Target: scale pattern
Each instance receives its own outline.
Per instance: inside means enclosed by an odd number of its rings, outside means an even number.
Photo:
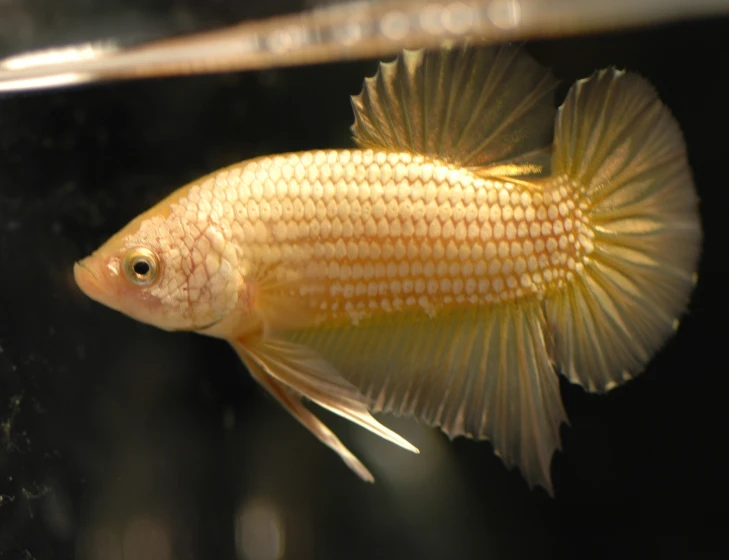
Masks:
[[[592,251],[592,232],[585,217],[585,204],[574,198],[576,190],[559,179],[543,191],[520,184],[480,178],[469,172],[416,155],[362,150],[307,152],[259,159],[222,170],[190,186],[188,192],[173,207],[166,232],[185,235],[178,273],[184,277],[171,280],[175,287],[185,286],[185,276],[190,277],[188,300],[207,311],[221,294],[230,294],[222,277],[250,279],[272,264],[279,279],[296,280],[300,296],[307,297],[322,321],[348,318],[355,322],[378,312],[422,308],[432,316],[442,307],[513,300],[533,295],[541,299],[548,291],[559,288],[583,267],[583,258]],[[209,279],[219,282],[206,288]],[[221,265],[230,273],[220,274]]]

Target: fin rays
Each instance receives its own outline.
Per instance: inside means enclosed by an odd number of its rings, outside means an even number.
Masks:
[[[484,308],[443,311],[433,319],[417,313],[366,321],[358,326],[301,330],[285,334],[294,342],[314,349],[328,360],[373,402],[373,410],[415,415],[430,425],[438,426],[451,437],[462,435],[478,439],[489,439],[497,452],[509,466],[518,466],[531,486],[539,483],[551,492],[550,467],[553,452],[560,448],[559,425],[567,420],[560,398],[557,375],[552,367],[545,317],[538,301],[516,304],[506,303]]]
[[[340,376],[334,368],[309,348],[279,338],[253,336],[241,341],[232,341],[233,346],[256,379],[284,405],[293,415],[323,442],[338,453],[343,460],[364,480],[373,480],[372,476],[338,439],[298,401],[300,395],[324,408],[411,452],[419,453],[418,449],[400,436],[378,422],[370,414],[371,401],[363,396],[357,388]]]
[[[352,130],[355,140],[360,147],[412,152],[425,155],[460,166],[480,168],[510,164],[530,164],[523,167],[522,174],[538,176],[546,173],[549,161],[543,154],[549,152],[553,133],[554,109],[552,98],[556,82],[548,70],[541,67],[520,48],[512,46],[490,47],[459,46],[445,48],[438,51],[405,51],[392,62],[382,63],[376,76],[366,79],[362,92],[352,98],[355,120]]]
[[[586,258],[584,269],[565,290],[544,301],[546,314],[555,337],[557,363],[570,379],[593,391],[607,390],[642,370],[647,362],[674,330],[675,322],[686,306],[693,283],[701,237],[696,198],[679,127],[649,84],[638,76],[608,68],[573,86],[558,113],[555,136],[553,172],[575,180],[585,200],[586,213],[593,229],[592,251]]]
[[[469,153],[465,156],[466,161],[471,161],[486,150],[489,144],[511,126],[515,124],[522,118],[535,106],[542,101],[544,97],[549,95],[551,103],[551,91],[547,82],[551,81],[551,76],[545,76],[542,83],[539,84],[535,90],[525,97],[523,102],[515,108],[511,115],[506,119],[477,145],[473,147]],[[539,153],[545,151],[550,151],[547,146],[535,149],[533,153]],[[520,159],[529,159],[531,152],[525,152]],[[495,161],[493,165],[510,161],[511,157],[507,157],[503,162]]]
[[[268,375],[262,367],[255,361],[245,361],[252,376],[262,386],[290,413],[325,445],[336,452],[349,467],[363,480],[367,482],[374,482],[374,477],[370,472],[333,433],[317,418],[308,410],[294,393],[284,385]]]

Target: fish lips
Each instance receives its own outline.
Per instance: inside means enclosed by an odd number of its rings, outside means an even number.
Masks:
[[[105,292],[101,286],[101,283],[97,273],[91,267],[86,264],[85,259],[75,263],[73,268],[74,278],[77,285],[83,293],[93,300],[106,305],[105,296]]]

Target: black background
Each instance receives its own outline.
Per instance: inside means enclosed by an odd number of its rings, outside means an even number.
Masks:
[[[610,64],[640,72],[654,84],[683,127],[699,195],[705,236],[698,287],[678,333],[638,379],[606,396],[593,396],[563,381],[562,390],[572,427],[563,429],[564,451],[553,460],[556,500],[540,490],[529,491],[517,471],[508,472],[487,443],[448,439],[409,420],[381,418],[421,447],[421,457],[408,455],[324,412],[320,414],[373,471],[378,483],[366,486],[257,387],[225,343],[189,334],[168,334],[137,323],[86,299],[73,284],[71,265],[172,189],[217,168],[255,155],[349,145],[350,98],[374,69],[374,61],[238,74],[153,80],[0,96],[0,558],[159,558],[264,558],[250,547],[250,518],[264,521],[254,533],[263,552],[271,520],[276,519],[285,538],[284,559],[401,558],[722,558],[727,528],[727,432],[729,201],[729,18],[625,33],[532,43],[528,49],[564,81],[560,96],[574,80]],[[76,13],[36,4],[22,18],[17,4],[0,2],[0,55],[43,44],[125,31],[130,38],[216,25],[257,11],[217,2],[168,14],[161,2],[147,21],[136,12],[118,18],[80,1]],[[259,15],[281,11],[278,3],[256,4]]]

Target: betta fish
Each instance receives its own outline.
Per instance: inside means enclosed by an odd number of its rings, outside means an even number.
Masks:
[[[76,283],[90,298],[140,321],[167,330],[193,331],[229,341],[257,382],[364,480],[374,479],[357,457],[304,405],[309,400],[412,452],[419,450],[370,415],[380,411],[414,416],[454,437],[489,440],[506,465],[518,467],[530,486],[541,485],[551,493],[550,461],[560,445],[560,425],[568,422],[559,391],[559,373],[591,392],[606,392],[641,372],[676,329],[694,286],[701,239],[698,203],[680,127],[645,78],[610,67],[574,84],[557,110],[554,99],[557,80],[519,46],[446,45],[435,51],[404,51],[393,62],[383,63],[353,100],[355,149],[316,150],[255,158],[218,170],[180,189],[132,221],[74,269]]]

